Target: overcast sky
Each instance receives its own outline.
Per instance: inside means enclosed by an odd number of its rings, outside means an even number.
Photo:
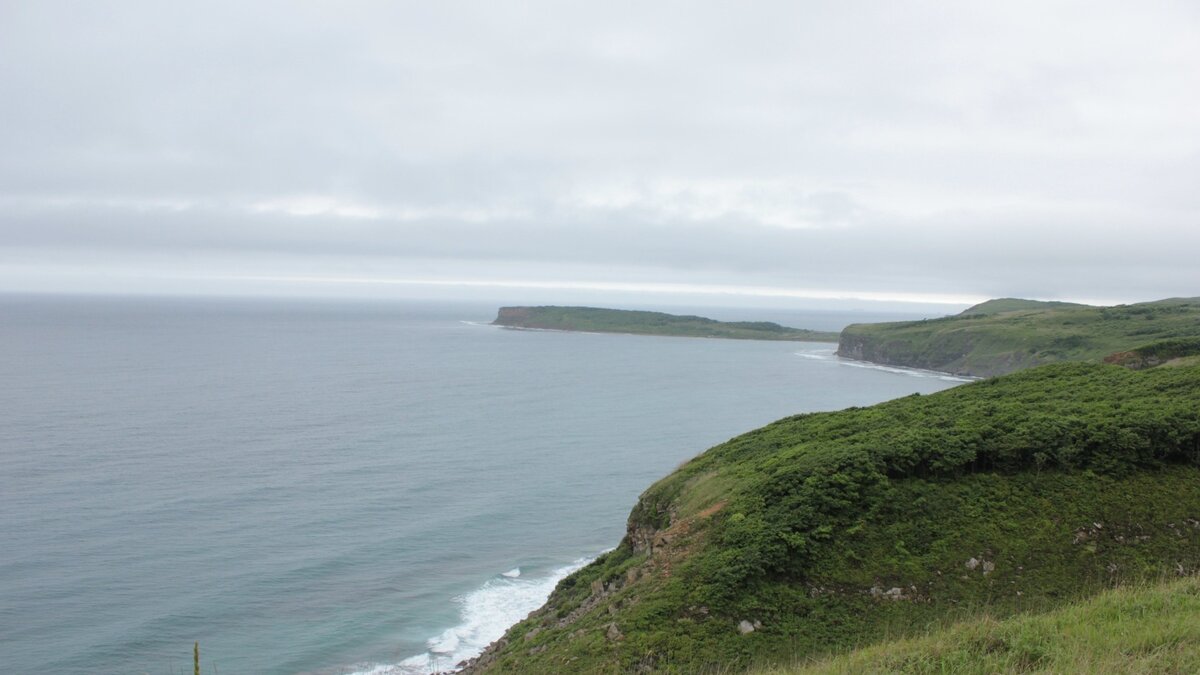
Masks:
[[[635,296],[641,292],[694,300],[776,299],[781,303],[838,298],[964,302],[1003,295],[1118,303],[1200,293],[1200,3],[1178,2],[513,2],[0,2],[0,290],[405,295],[439,292]]]

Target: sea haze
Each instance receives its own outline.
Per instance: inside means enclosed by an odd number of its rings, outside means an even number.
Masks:
[[[541,602],[559,577],[621,540],[626,516],[639,493],[684,460],[730,437],[789,414],[865,404],[956,384],[937,375],[845,366],[827,344],[714,340],[507,330],[487,326],[496,306],[459,305],[76,298],[5,296],[0,301],[0,633],[6,673],[190,673],[192,642],[199,640],[206,673],[422,673],[472,654]],[[768,317],[802,327],[828,329],[871,317],[825,313]]]

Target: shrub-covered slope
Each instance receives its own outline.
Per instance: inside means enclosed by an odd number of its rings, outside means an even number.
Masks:
[[[471,667],[478,672],[633,672],[649,669],[691,673],[708,666],[737,669],[843,649],[882,638],[919,632],[986,610],[994,615],[1049,608],[1120,581],[1193,571],[1200,565],[1200,367],[1135,370],[1105,365],[1064,363],[865,408],[790,417],[732,440],[695,458],[644,492],[629,519],[627,535],[618,548],[560,583],[547,605],[516,626]]]
[[[493,324],[507,327],[668,336],[737,339],[838,342],[839,333],[786,327],[772,322],[724,322],[694,315],[676,315],[658,312],[585,307],[541,306],[537,307],[501,307]]]
[[[1200,578],[1190,577],[1167,583],[1136,585],[1115,589],[1055,611],[1001,620],[985,617],[922,637],[889,642],[816,663],[761,671],[757,675],[844,675],[902,673],[909,675],[986,675],[1022,672],[1112,674],[1200,673]]]
[[[988,301],[951,317],[919,321],[850,325],[843,330],[839,342],[839,356],[892,365],[924,368],[978,376],[998,375],[1037,365],[1066,361],[1099,361],[1112,354],[1142,348],[1158,341],[1200,337],[1200,297],[1109,307],[1102,307],[1008,299]]]

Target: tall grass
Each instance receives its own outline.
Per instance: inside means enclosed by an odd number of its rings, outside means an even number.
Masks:
[[[995,673],[1086,673],[1103,674],[1200,673],[1200,578],[1191,577],[1179,580],[1123,586],[1051,612],[1013,617],[1000,621],[987,616],[920,637],[887,642],[823,660],[806,662],[790,667],[761,670],[757,675],[819,675],[881,673],[981,675]]]

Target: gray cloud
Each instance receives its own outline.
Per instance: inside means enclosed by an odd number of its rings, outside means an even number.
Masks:
[[[516,6],[497,3],[215,3],[189,8],[146,2],[110,4],[44,2],[0,6],[0,266],[0,287],[27,288],[19,279],[37,262],[39,283],[69,289],[90,267],[160,275],[163,260],[187,260],[194,275],[251,276],[301,268],[329,278],[367,267],[377,274],[543,279],[739,284],[787,288],[1129,300],[1200,293],[1199,247],[1200,50],[1194,38],[1200,17],[1189,3],[838,3],[813,7],[798,3],[547,3]],[[74,272],[56,286],[45,281],[66,264]]]

